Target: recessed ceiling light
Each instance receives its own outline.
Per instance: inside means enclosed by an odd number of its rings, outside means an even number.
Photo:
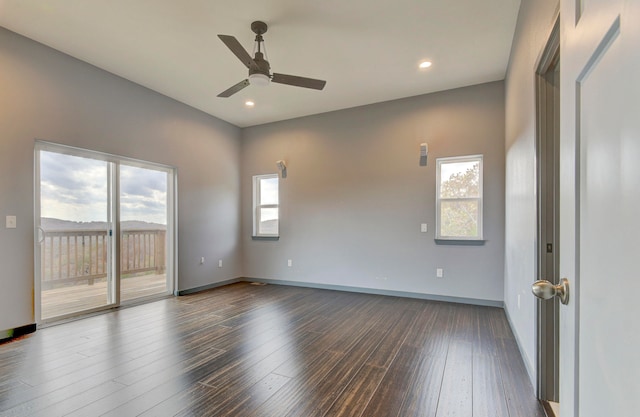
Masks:
[[[255,106],[255,102],[250,100],[248,100],[245,102],[245,106],[249,108],[251,108]]]
[[[429,68],[432,64],[432,62],[428,61],[422,61],[419,65],[419,67],[420,69],[424,69]]]

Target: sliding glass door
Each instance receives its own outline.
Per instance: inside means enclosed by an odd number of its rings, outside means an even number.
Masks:
[[[42,150],[39,155],[40,165],[40,195],[39,202],[40,214],[37,220],[38,244],[40,255],[40,285],[41,317],[45,319],[98,309],[115,303],[113,279],[113,210],[112,189],[113,164],[105,161]]]
[[[123,301],[138,299],[166,293],[168,286],[166,268],[168,209],[167,203],[169,174],[161,170],[154,169],[146,165],[138,164],[137,166],[120,164],[120,234],[121,238],[120,249],[120,283],[121,297]]]
[[[38,141],[36,148],[36,273],[36,314],[39,322],[59,319],[116,306],[127,302],[161,296],[173,292],[172,258],[174,234],[172,216],[174,174],[172,168]]]

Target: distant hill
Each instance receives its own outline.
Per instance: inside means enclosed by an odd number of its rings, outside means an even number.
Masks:
[[[41,227],[46,231],[77,230],[103,230],[107,229],[107,223],[94,221],[90,222],[77,222],[52,218],[41,218]],[[125,221],[121,223],[121,230],[166,230],[166,225],[141,221]]]

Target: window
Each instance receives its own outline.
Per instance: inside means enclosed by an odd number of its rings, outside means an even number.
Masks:
[[[253,177],[254,205],[254,231],[253,235],[256,237],[279,237],[279,181],[278,174],[269,174],[267,175],[258,175]]]
[[[460,157],[440,158],[436,159],[437,181],[436,210],[436,239],[465,240],[483,240],[482,218],[483,196],[483,159],[482,155]]]

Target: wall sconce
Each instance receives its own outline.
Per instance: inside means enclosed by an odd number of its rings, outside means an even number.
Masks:
[[[286,178],[287,174],[287,169],[286,164],[284,160],[277,160],[276,163],[277,167],[281,174],[282,179],[283,178]]]
[[[421,143],[420,146],[420,166],[426,166],[427,164],[428,148],[428,144],[426,143]]]

